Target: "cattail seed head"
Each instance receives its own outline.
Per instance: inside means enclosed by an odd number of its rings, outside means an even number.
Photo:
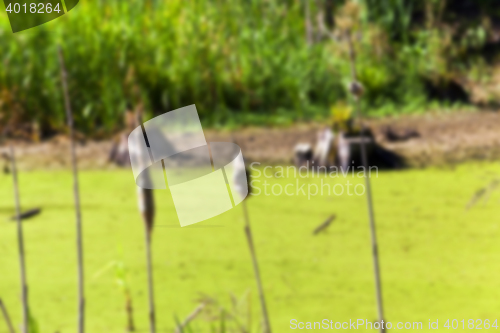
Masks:
[[[138,207],[146,227],[149,233],[151,233],[153,228],[154,222],[154,218],[155,210],[154,201],[153,190],[149,189],[145,189],[137,186]]]

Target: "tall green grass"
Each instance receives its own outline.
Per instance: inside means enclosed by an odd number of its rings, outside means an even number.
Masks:
[[[44,129],[59,128],[65,121],[58,71],[56,45],[61,42],[67,59],[71,94],[77,128],[81,131],[95,134],[113,131],[121,126],[122,114],[128,105],[134,106],[142,101],[150,114],[162,112],[195,103],[204,122],[214,124],[281,122],[325,116],[330,105],[346,98],[345,88],[349,75],[349,65],[342,51],[342,42],[320,41],[309,47],[306,42],[303,1],[257,0],[234,1],[222,0],[89,1],[81,0],[76,8],[61,18],[17,34],[12,34],[5,11],[0,14],[0,92],[2,123],[11,117],[39,122]],[[426,45],[430,38],[426,35],[409,45],[384,45],[385,25],[368,15],[370,7],[363,6],[362,25],[359,46],[360,79],[367,86],[366,109],[373,113],[390,112],[422,108],[427,102],[422,77],[437,58]],[[313,17],[319,12],[316,3],[311,1]],[[385,9],[397,11],[396,4],[388,4]]]

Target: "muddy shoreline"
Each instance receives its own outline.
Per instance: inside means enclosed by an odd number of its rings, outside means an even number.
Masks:
[[[365,123],[372,131],[378,144],[402,157],[408,167],[423,167],[455,164],[473,160],[500,160],[500,112],[455,112],[453,113],[433,113],[365,120]],[[266,164],[290,164],[294,146],[298,143],[315,143],[317,130],[325,125],[318,123],[303,123],[284,128],[244,128],[234,131],[225,131],[205,130],[206,141],[234,141],[241,147],[247,162],[257,161]],[[21,170],[58,169],[69,167],[69,142],[65,136],[61,135],[40,143],[14,142],[19,166]],[[114,164],[107,161],[114,140],[97,141],[87,140],[78,142],[78,160],[80,169],[115,168]],[[401,141],[392,141],[387,138],[388,127],[393,133],[402,133],[409,130],[417,132],[420,136]],[[5,150],[7,142],[0,149]]]

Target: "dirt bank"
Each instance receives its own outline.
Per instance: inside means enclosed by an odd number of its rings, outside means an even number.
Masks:
[[[417,167],[452,164],[470,160],[489,160],[500,159],[500,112],[455,112],[393,117],[367,120],[366,123],[372,130],[378,143],[385,148],[398,154],[404,158],[408,166]],[[205,132],[207,141],[233,141],[240,145],[247,161],[258,161],[264,163],[290,163],[294,146],[301,142],[315,143],[317,130],[323,125],[317,123],[298,124],[285,128],[245,128],[235,131],[219,131],[209,130]],[[42,169],[56,169],[69,167],[69,144],[67,138],[59,136],[41,143],[15,142],[19,166],[23,170]],[[78,146],[79,167],[84,168],[115,168],[107,161],[109,152],[113,144],[112,140],[105,141],[92,141],[80,142]],[[392,133],[417,132],[419,136],[403,141],[392,141],[387,138],[388,127]]]

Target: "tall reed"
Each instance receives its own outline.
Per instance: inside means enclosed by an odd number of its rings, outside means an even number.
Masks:
[[[154,201],[153,190],[149,189],[145,189],[138,186],[137,188],[138,204],[141,215],[144,223],[146,255],[146,259],[148,278],[149,315],[150,333],[156,333],[156,316],[154,296],[153,269],[152,258],[152,250],[151,246],[152,240],[152,234],[154,222],[155,208]]]
[[[2,312],[10,333],[15,333],[14,328],[12,324],[11,320],[4,303],[3,302],[1,298],[0,301],[0,308]]]
[[[357,59],[357,55],[353,39],[354,32],[359,29],[360,13],[360,8],[358,3],[353,1],[347,1],[339,11],[339,15],[336,19],[337,26],[336,31],[325,30],[325,33],[331,38],[334,43],[338,42],[338,36],[340,36],[341,40],[346,42],[350,67],[350,73],[351,81],[349,85],[349,91],[355,103],[356,116],[361,128],[360,134],[362,139],[360,141],[361,159],[364,170],[368,170],[369,164],[366,143],[364,139],[366,130],[365,126],[362,121],[361,98],[364,92],[364,88],[358,80]],[[377,238],[370,179],[365,172],[366,199],[371,238],[373,268],[374,272],[375,289],[377,308],[378,320],[380,324],[380,332],[386,332],[381,322],[384,318],[381,281]]]
[[[271,333],[271,327],[261,278],[260,271],[256,254],[247,206],[247,199],[251,192],[251,186],[249,185],[250,171],[246,168],[243,158],[235,158],[233,165],[233,173],[232,184],[236,194],[242,199],[242,206],[245,224],[244,229],[252,261],[255,279],[257,284],[263,319],[263,329],[264,333]]]
[[[256,282],[258,289],[259,297],[263,318],[264,333],[271,333],[271,327],[267,307],[262,283],[260,273],[260,271],[254,246],[253,237],[250,225],[250,221],[248,212],[247,207],[246,200],[243,200],[242,204],[243,208],[245,223],[245,233],[247,240],[252,260],[253,269]]]
[[[83,244],[81,213],[80,205],[79,188],[78,173],[76,153],[76,148],[74,134],[74,126],[73,115],[71,107],[71,103],[68,90],[68,77],[65,65],[63,51],[59,45],[58,52],[61,74],[61,79],[65,104],[65,107],[70,140],[70,149],[73,178],[73,190],[76,218],[76,237],[77,259],[78,291],[78,333],[83,333],[85,330],[85,307],[84,284]]]
[[[28,287],[26,277],[25,252],[24,245],[23,227],[21,218],[21,214],[18,179],[17,174],[17,169],[14,149],[12,145],[10,147],[11,165],[13,180],[14,193],[16,213],[18,245],[19,256],[20,274],[21,294],[22,308],[23,324],[21,329],[23,333],[29,333],[29,316],[28,293]]]
[[[144,0],[110,0],[102,1],[81,0],[77,8],[61,18],[21,34],[11,34],[7,14],[0,12],[0,50],[0,61],[9,65],[0,66],[0,111],[6,120],[15,114],[25,122],[39,121],[43,132],[51,127],[62,129],[65,123],[65,113],[60,101],[58,64],[53,58],[53,53],[60,39],[73,46],[66,50],[65,56],[78,89],[71,89],[76,129],[91,134],[115,131],[120,124],[116,121],[129,101],[124,82],[129,71],[134,69],[147,109],[160,112],[196,103],[204,120],[217,124],[284,122],[304,118],[327,117],[330,104],[349,98],[342,86],[350,63],[340,52],[338,45],[333,46],[315,33],[317,22],[325,16],[326,26],[336,25],[330,17],[342,1],[334,0],[268,1],[158,0],[148,6]],[[363,10],[362,20],[368,31],[361,36],[358,65],[360,78],[371,91],[364,96],[362,103],[365,111],[402,112],[412,108],[425,108],[427,101],[426,85],[429,77],[439,76],[450,77],[451,71],[448,67],[459,68],[484,60],[480,57],[452,56],[462,53],[471,29],[476,31],[476,19],[470,29],[463,29],[466,38],[454,38],[449,46],[447,34],[437,34],[426,28],[426,18],[420,23],[412,22],[413,8],[444,1],[428,0],[417,1],[397,0],[359,0]],[[314,43],[310,47],[304,36],[304,30]],[[478,67],[471,67],[470,75],[475,76]],[[484,3],[485,8],[494,6]],[[478,49],[471,44],[470,50]]]
[[[137,0],[123,1],[114,0],[102,1],[101,5],[89,0],[81,0],[77,8],[63,17],[20,36],[4,33],[0,47],[10,51],[0,55],[0,60],[8,62],[9,66],[0,68],[0,91],[10,94],[9,102],[18,104],[20,116],[29,120],[38,119],[44,131],[49,127],[62,128],[65,123],[65,111],[60,102],[58,65],[51,58],[59,40],[64,40],[67,45],[79,46],[65,49],[65,59],[72,76],[70,88],[76,126],[79,131],[90,133],[115,131],[120,124],[116,122],[129,99],[124,84],[128,71],[134,70],[147,109],[157,111],[174,109],[196,102],[203,119],[214,124],[234,121],[265,122],[271,119],[297,119],[302,115],[315,116],[336,99],[345,97],[339,77],[339,68],[347,66],[342,59],[330,59],[325,47],[307,47],[304,38],[304,20],[303,7],[299,1],[284,3],[261,1],[192,1],[172,0],[156,1],[155,6],[144,6],[144,1]],[[0,15],[0,31],[9,29],[7,18]],[[23,69],[30,68],[28,76]],[[71,89],[78,82],[78,89]]]
[[[374,275],[377,307],[378,317],[380,325],[380,332],[385,332],[382,323],[384,317],[380,271],[378,246],[372,196],[371,183],[369,176],[365,174],[366,198],[367,202],[368,214],[371,235],[372,255]],[[350,88],[352,94],[355,101],[357,117],[361,120],[362,114],[360,104],[360,100],[363,88],[357,80],[356,67],[356,56],[353,45],[351,33],[348,31],[347,36],[349,45],[351,62],[352,64],[352,80]],[[365,136],[365,128],[364,124],[361,124],[361,136],[362,140],[360,142],[362,163],[365,170],[369,170],[369,165],[366,144],[363,139]]]
[[[354,100],[356,109],[356,115],[361,127],[361,138],[360,142],[362,165],[363,163],[364,170],[368,170],[369,166],[368,153],[367,155],[366,143],[364,139],[366,130],[365,126],[362,122],[362,113],[360,100],[364,91],[363,87],[358,80],[356,56],[356,52],[353,40],[353,30],[355,26],[355,22],[358,18],[358,8],[352,3],[348,3],[345,8],[346,14],[351,16],[351,21],[347,20],[341,28],[344,34],[343,35],[346,40],[348,45],[349,57],[351,68],[351,82],[349,88],[351,94]],[[385,332],[382,322],[384,317],[380,271],[379,257],[377,237],[370,178],[365,172],[366,199],[371,238],[373,264],[378,320],[380,324],[380,332]]]

